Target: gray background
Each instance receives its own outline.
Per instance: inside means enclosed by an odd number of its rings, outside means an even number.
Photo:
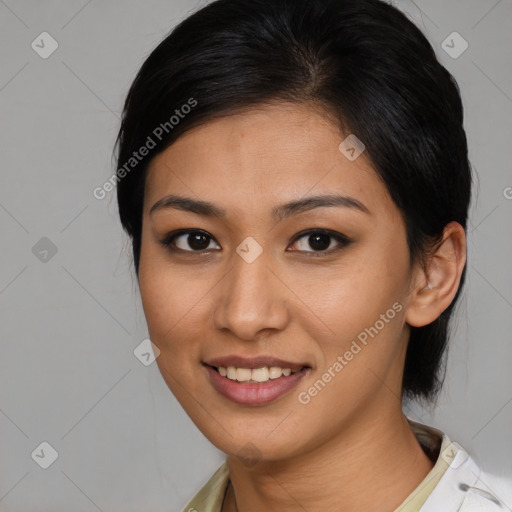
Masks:
[[[179,511],[223,460],[223,455],[207,442],[181,409],[165,385],[156,365],[144,366],[132,353],[147,335],[128,247],[117,217],[114,192],[100,202],[91,193],[113,173],[112,150],[125,93],[145,57],[176,23],[205,2],[187,0],[115,1],[26,1],[0,0],[0,55],[1,153],[0,214],[2,245],[0,276],[1,325],[0,366],[0,511]],[[485,470],[512,475],[512,373],[511,216],[512,176],[510,172],[512,109],[511,90],[512,0],[409,1],[395,2],[424,30],[444,65],[456,76],[463,94],[471,160],[478,174],[468,233],[469,275],[450,351],[447,382],[436,409],[427,411],[416,405],[407,409],[413,417],[442,429],[475,456]],[[455,30],[470,44],[459,58],[450,57],[440,44]],[[45,30],[59,43],[56,51],[44,60],[30,45]],[[46,440],[59,454],[49,469],[42,469],[31,455]],[[460,41],[448,44],[460,50]]]

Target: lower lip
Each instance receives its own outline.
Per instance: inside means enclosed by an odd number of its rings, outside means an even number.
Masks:
[[[261,383],[252,383],[235,381],[222,376],[212,366],[204,365],[209,375],[211,383],[218,393],[238,404],[247,405],[258,405],[267,404],[276,400],[284,395],[300,383],[299,382],[308,372],[311,368],[305,368],[288,376],[284,376]]]

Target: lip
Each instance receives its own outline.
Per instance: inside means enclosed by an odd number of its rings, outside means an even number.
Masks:
[[[288,368],[294,371],[299,370],[306,366],[312,366],[307,363],[292,362],[269,356],[260,356],[253,358],[246,358],[234,355],[216,358],[203,362],[209,366],[217,367],[222,366],[226,368],[230,366],[238,368],[242,368],[255,369],[265,367],[279,367],[284,369]]]
[[[220,394],[231,401],[240,405],[250,405],[255,406],[268,404],[277,400],[287,394],[312,370],[309,366],[287,376],[283,375],[276,379],[271,379],[266,382],[260,383],[238,382],[222,376],[214,367],[204,363],[203,366],[207,372],[211,383],[215,390]],[[266,366],[266,364],[254,367],[256,368]],[[277,363],[272,366],[279,366]],[[249,366],[239,366],[247,368]]]

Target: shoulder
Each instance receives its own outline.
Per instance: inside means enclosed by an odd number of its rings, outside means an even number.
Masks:
[[[501,502],[504,506],[499,510],[512,511],[512,476],[499,475],[486,472],[487,471],[482,471],[479,477],[479,485],[481,486],[494,495],[497,500]]]
[[[186,506],[182,512],[220,512],[225,493],[230,480],[227,462],[225,461],[216,471]]]
[[[442,510],[448,512],[496,512],[512,511],[512,478],[482,471],[478,463],[458,443],[450,443],[442,456],[449,462],[449,466],[420,510],[420,512],[438,512]]]

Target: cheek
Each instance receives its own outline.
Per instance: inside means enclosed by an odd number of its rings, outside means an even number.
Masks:
[[[165,256],[165,252],[153,244],[145,243],[143,238],[141,249],[139,272],[139,285],[142,303],[151,339],[163,352],[168,349],[177,349],[180,341],[184,337],[178,335],[185,325],[189,327],[190,319],[194,317],[194,306],[200,298],[201,294],[200,282],[191,281],[188,273],[178,271],[170,265]]]
[[[385,251],[376,247],[355,252],[341,261],[340,265],[310,270],[306,273],[297,271],[291,281],[295,283],[294,291],[316,315],[329,329],[334,339],[338,339],[338,334],[344,339],[351,338],[367,327],[371,326],[397,302],[402,303],[407,291],[408,275],[408,251],[394,250]],[[392,310],[390,314],[394,315],[396,311]]]
[[[328,275],[321,275],[299,278],[302,283],[300,295],[307,298],[307,303],[329,329],[324,336],[318,338],[318,333],[309,332],[317,341],[322,353],[322,371],[326,371],[338,361],[338,356],[342,357],[343,371],[336,372],[336,383],[329,385],[332,391],[339,386],[350,390],[351,396],[361,398],[361,393],[377,378],[371,374],[383,375],[391,365],[398,365],[397,354],[402,343],[407,287],[409,275],[407,246],[399,241],[376,239],[374,247],[369,247],[344,261],[343,266]],[[302,328],[308,330],[308,324],[305,319]]]
[[[314,377],[297,391],[302,394],[298,397],[304,411],[304,428],[316,429],[314,418],[325,418],[323,429],[333,435],[339,429],[339,425],[370,403],[382,389],[398,390],[400,373],[403,362],[403,338],[402,334],[405,309],[401,300],[402,286],[398,274],[384,274],[384,266],[368,267],[362,259],[359,271],[336,276],[334,280],[310,281],[308,289],[308,299],[314,306],[315,313],[329,326],[330,331],[320,338],[317,333],[313,336],[321,353],[320,364]],[[396,399],[394,393],[387,393],[390,400]],[[302,328],[307,331],[309,325],[304,321]],[[315,301],[315,297],[322,297],[321,301]]]
[[[139,272],[139,284],[142,303],[151,341],[159,348],[160,353],[156,361],[163,379],[182,406],[189,414],[197,409],[196,397],[201,396],[199,384],[193,376],[198,374],[201,343],[205,334],[200,332],[201,326],[205,324],[204,316],[201,312],[201,297],[205,295],[207,289],[203,290],[204,282],[191,276],[190,272],[182,271],[171,265],[160,248],[142,244]]]

